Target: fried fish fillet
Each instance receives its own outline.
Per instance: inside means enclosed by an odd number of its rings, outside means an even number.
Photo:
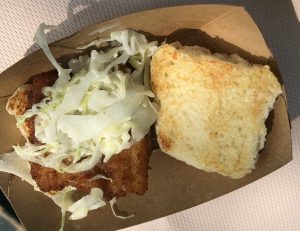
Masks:
[[[134,193],[141,195],[147,191],[148,169],[149,156],[151,152],[149,135],[133,145],[128,149],[124,150],[118,154],[111,157],[109,161],[105,163],[97,165],[89,171],[77,173],[60,173],[53,169],[42,166],[36,163],[30,162],[31,173],[32,177],[36,182],[40,190],[44,192],[54,192],[62,190],[65,186],[71,186],[76,187],[80,192],[87,193],[94,187],[102,188],[105,200],[110,200],[114,197],[119,197],[124,196],[128,193]],[[44,97],[42,92],[42,88],[53,85],[57,77],[57,71],[51,71],[37,75],[32,78],[32,84],[28,84],[18,89],[15,93],[9,100],[7,106],[7,111],[13,116],[21,115],[34,104],[40,102]],[[22,135],[30,142],[36,144],[41,144],[35,137],[34,122],[34,116],[26,120],[21,128]],[[96,178],[99,174],[111,179]]]
[[[166,153],[197,168],[210,172],[216,172],[232,178],[240,178],[251,172],[255,167],[255,163],[258,157],[258,152],[263,148],[267,131],[265,121],[278,95],[282,92],[281,87],[274,74],[270,71],[268,66],[252,65],[245,60],[236,55],[211,54],[209,50],[196,46],[182,46],[178,43],[161,46],[152,57],[151,66],[151,81],[152,87],[161,105],[156,126],[158,141],[161,149]]]
[[[106,200],[110,200],[114,197],[120,197],[124,196],[128,193],[134,193],[141,195],[147,191],[148,169],[148,164],[150,152],[150,141],[148,137],[145,138],[134,144],[128,149],[124,150],[118,154],[111,157],[109,161],[105,163],[96,165],[92,170],[78,173],[58,173],[55,169],[47,168],[35,163],[30,162],[31,168],[31,173],[32,177],[36,182],[41,191],[46,192],[53,192],[62,190],[65,186],[75,186],[80,192],[88,193],[92,188],[97,187],[102,189]],[[102,178],[93,180],[93,177],[97,176],[98,174],[103,175],[111,180],[104,179]]]

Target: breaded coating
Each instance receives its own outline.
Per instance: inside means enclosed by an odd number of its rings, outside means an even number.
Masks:
[[[106,163],[100,164],[94,167],[92,170],[78,173],[58,173],[55,169],[47,168],[35,163],[31,163],[31,175],[36,182],[40,190],[44,192],[59,191],[67,186],[71,186],[75,187],[82,192],[87,193],[94,187],[98,187],[102,189],[104,193],[104,197],[107,201],[112,199],[114,197],[120,197],[124,196],[128,193],[135,193],[142,196],[147,190],[148,168],[148,164],[150,149],[150,141],[148,136],[146,137],[129,148],[114,156]],[[99,174],[111,179],[109,180],[101,178],[92,180],[92,178]]]
[[[149,158],[151,151],[149,134],[140,141],[131,146],[129,149],[124,150],[118,154],[112,156],[110,160],[106,163],[100,163],[91,170],[78,173],[60,173],[53,169],[42,166],[36,163],[30,162],[32,178],[36,181],[37,185],[42,192],[52,192],[59,191],[68,186],[76,187],[80,191],[87,194],[94,187],[98,187],[102,189],[104,193],[104,198],[108,201],[115,197],[119,197],[124,196],[128,193],[134,193],[141,195],[147,191],[148,179],[148,166]],[[10,114],[15,116],[24,114],[24,112],[35,104],[40,102],[44,97],[42,90],[44,87],[53,85],[57,77],[57,71],[50,71],[32,77],[32,83],[25,85],[17,90],[15,94],[10,98],[7,105],[7,109]],[[41,144],[35,137],[34,122],[34,116],[25,120],[21,128],[22,134],[28,141],[34,144]],[[98,178],[99,174],[110,179]]]

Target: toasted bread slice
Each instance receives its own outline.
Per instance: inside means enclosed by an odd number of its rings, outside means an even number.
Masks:
[[[87,193],[94,187],[98,187],[102,189],[106,200],[110,200],[114,197],[119,197],[124,196],[128,193],[135,193],[141,195],[147,191],[148,169],[149,156],[151,152],[150,145],[150,138],[148,135],[143,139],[136,143],[129,148],[112,157],[108,162],[102,164],[100,163],[89,171],[77,173],[59,173],[53,169],[44,167],[35,163],[30,162],[32,177],[36,182],[40,190],[44,192],[54,192],[59,191],[68,186],[76,187],[80,192]],[[57,71],[51,71],[37,75],[32,78],[32,84],[28,84],[18,89],[15,93],[9,100],[7,104],[7,110],[10,114],[15,116],[24,114],[27,109],[31,108],[33,104],[40,102],[43,98],[42,89],[47,86],[51,86],[57,78]],[[41,144],[35,137],[34,122],[34,116],[26,120],[22,125],[21,130],[24,137],[30,142],[36,144]],[[99,174],[111,179],[98,178],[92,179]]]
[[[161,105],[156,126],[158,142],[162,151],[194,167],[210,172],[216,172],[232,178],[240,178],[251,172],[258,157],[258,153],[264,146],[267,131],[265,121],[278,95],[282,92],[280,84],[267,66],[253,65],[236,55],[211,54],[209,50],[196,46],[188,46],[184,47],[177,43],[175,44],[161,46],[154,55],[151,62],[151,81],[152,87]]]

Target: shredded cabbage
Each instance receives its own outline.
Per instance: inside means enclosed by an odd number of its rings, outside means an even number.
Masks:
[[[26,119],[35,116],[35,137],[43,144],[39,145],[32,144],[28,141],[22,146],[13,146],[15,152],[0,155],[0,171],[11,173],[20,177],[32,185],[39,192],[36,183],[31,177],[28,161],[34,162],[46,167],[54,168],[59,172],[75,173],[89,170],[102,160],[106,162],[114,155],[129,147],[134,143],[142,139],[149,131],[151,125],[155,122],[157,114],[155,104],[151,102],[149,98],[154,96],[150,89],[149,74],[149,67],[150,59],[156,48],[156,42],[148,42],[145,36],[130,30],[112,32],[109,38],[103,38],[92,42],[84,47],[94,46],[99,47],[106,43],[110,43],[111,47],[106,50],[92,50],[90,56],[81,56],[77,59],[71,59],[68,64],[70,69],[64,69],[54,58],[47,43],[45,30],[56,28],[42,23],[36,31],[35,39],[42,49],[49,60],[57,70],[59,76],[53,86],[43,88],[44,99],[39,103],[34,105],[22,115],[16,116],[17,125],[20,129]],[[45,193],[61,208],[62,217],[60,230],[63,230],[66,211],[71,213],[69,219],[74,220],[86,217],[89,211],[104,206],[103,193],[100,188],[92,188],[89,194],[76,201],[72,198],[77,189],[69,186],[54,194]],[[133,214],[124,216],[120,215],[115,211],[114,206],[116,199],[114,198],[110,203],[114,216],[121,218],[131,218]],[[113,181],[109,178],[99,174],[86,181],[93,181],[101,178]]]
[[[79,200],[77,201],[69,207],[68,207],[67,211],[71,212],[72,214],[69,219],[72,220],[76,220],[81,219],[87,216],[88,211],[98,209],[96,208],[102,207],[106,205],[106,203],[102,200],[103,194],[102,190],[98,188],[92,188],[90,194],[83,197]]]
[[[76,187],[69,186],[54,194],[47,193],[43,193],[52,199],[61,209],[62,217],[61,222],[61,226],[60,231],[63,230],[66,211],[72,213],[69,219],[73,220],[80,219],[87,216],[88,211],[96,209],[100,207],[105,206],[106,203],[102,200],[103,194],[102,190],[98,188],[92,188],[90,194],[83,197],[77,201],[74,201],[72,197],[76,191]],[[20,158],[15,152],[0,154],[0,171],[16,175],[17,176],[26,181],[33,186],[36,191],[39,191],[35,181],[32,178],[30,174],[30,168],[27,161]],[[99,178],[106,178],[103,176],[97,176],[99,180]]]
[[[98,179],[105,179],[110,181],[111,183],[112,181],[112,179],[104,176],[105,175],[98,174],[88,180],[90,182],[91,182]]]
[[[19,157],[16,153],[17,152],[12,152],[10,153],[1,154],[0,157],[0,171],[3,172],[9,173],[17,176],[26,181],[30,184],[36,188],[36,183],[32,178],[31,176],[28,162]]]
[[[59,231],[63,231],[64,227],[65,217],[67,209],[74,204],[72,197],[74,193],[76,190],[77,189],[71,186],[67,186],[69,187],[66,187],[62,190],[58,192],[53,195],[49,194],[45,194],[47,195],[53,200],[55,204],[59,206],[61,209],[61,226],[59,230]]]
[[[128,212],[120,211],[117,207],[116,202],[116,198],[113,198],[113,199],[109,201],[110,206],[114,216],[118,218],[125,219],[131,218],[135,216],[135,214],[134,213],[130,214],[126,213]],[[123,214],[125,215],[121,215],[121,213]]]
[[[101,189],[97,188],[92,188],[89,194],[76,201],[73,200],[73,196],[77,189],[71,186],[68,186],[53,195],[49,194],[45,194],[48,195],[60,208],[61,206],[61,215],[62,213],[60,231],[62,231],[64,227],[64,224],[66,212],[70,212],[71,214],[69,218],[69,220],[77,220],[86,217],[89,211],[97,209],[97,208],[105,206],[106,204],[103,200],[103,193]]]
[[[53,168],[60,172],[74,173],[89,170],[103,159],[105,163],[114,155],[129,147],[141,139],[149,132],[149,128],[156,121],[156,113],[148,97],[155,97],[150,89],[149,78],[149,66],[150,58],[157,47],[155,42],[148,42],[145,36],[130,30],[112,32],[109,38],[102,38],[87,45],[100,47],[104,43],[110,42],[111,48],[104,50],[92,50],[90,56],[81,56],[77,59],[69,60],[69,69],[64,69],[54,58],[49,49],[44,31],[54,27],[41,24],[35,36],[36,40],[59,73],[59,77],[52,87],[47,87],[42,90],[46,97],[39,103],[17,118],[19,127],[28,118],[35,115],[35,136],[43,145],[35,145],[28,142],[23,146],[14,146],[16,153],[23,159],[37,163],[43,166]]]

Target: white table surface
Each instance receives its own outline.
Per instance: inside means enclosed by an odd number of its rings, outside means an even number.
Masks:
[[[245,1],[224,1],[148,0],[89,0],[85,1],[73,0],[54,0],[50,1],[34,0],[2,0],[0,4],[0,72],[4,70],[27,54],[38,48],[31,41],[38,25],[42,22],[49,24],[59,24],[63,22],[62,30],[51,37],[50,42],[62,38],[88,25],[114,17],[142,10],[177,5],[196,3],[217,3],[241,5],[245,7],[261,29],[278,63],[287,91],[290,117],[292,122],[293,154],[293,161],[271,174],[251,184],[233,192],[185,211],[139,225],[125,229],[126,231],[147,230],[222,230],[300,230],[300,23],[296,14],[300,15],[300,0],[280,0],[276,1],[268,0],[261,1],[257,0]]]

